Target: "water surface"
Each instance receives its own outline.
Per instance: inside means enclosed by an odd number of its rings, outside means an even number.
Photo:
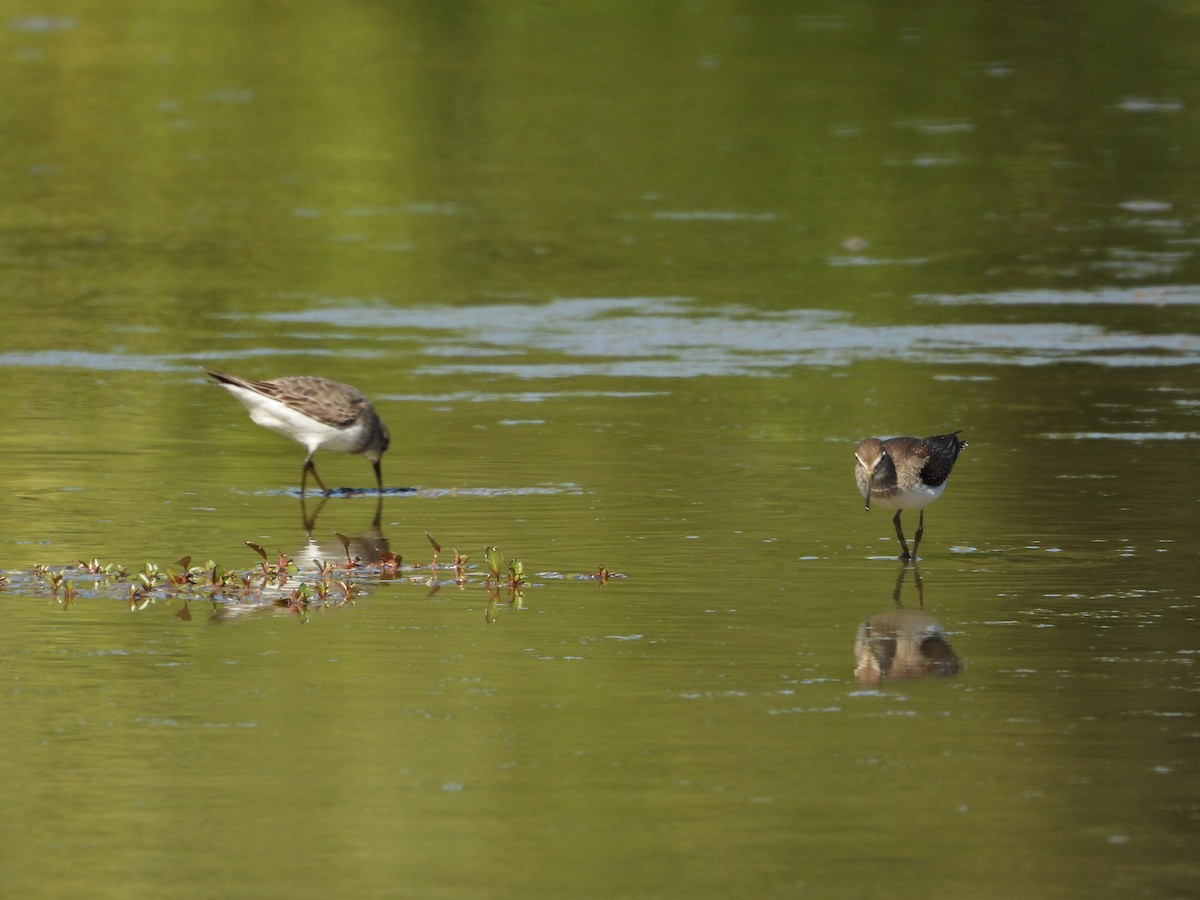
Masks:
[[[1198,823],[1196,505],[1190,489],[1200,426],[1200,193],[1187,149],[1196,130],[1196,16],[1180,5],[966,8],[572,5],[541,9],[307,4],[257,11],[181,3],[165,13],[85,2],[16,12],[0,23],[0,73],[13,88],[0,145],[4,501],[0,703],[5,711],[0,886],[13,895],[591,897],[861,896],[866,884],[903,896],[1179,896],[1193,890]],[[318,456],[331,501],[297,497],[303,449],[259,428],[201,373],[203,364],[255,377],[309,372],[353,383],[371,396],[392,433],[381,502],[362,458]],[[291,611],[163,590],[130,605],[130,577],[184,557],[247,573],[261,563],[246,541],[297,560],[302,581],[343,553],[339,532],[368,564],[384,546],[404,559],[399,577],[358,571],[354,601]],[[970,443],[927,523],[918,567],[901,568],[889,514],[864,511],[852,481],[853,447],[864,436],[961,430]],[[905,653],[934,633],[956,664],[872,676],[855,644],[864,623]],[[98,559],[128,567],[125,581],[67,575],[78,590],[70,604],[33,572]],[[482,584],[489,544],[530,573],[519,598]],[[430,572],[427,535],[472,557],[466,584]]]

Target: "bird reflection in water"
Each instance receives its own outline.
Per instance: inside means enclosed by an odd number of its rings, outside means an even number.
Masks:
[[[856,659],[855,678],[863,684],[877,684],[882,681],[931,676],[953,676],[960,670],[960,663],[940,623],[924,611],[923,583],[919,570],[912,564],[921,609],[903,609],[900,598],[910,565],[902,565],[893,594],[895,609],[872,616],[859,626],[855,639],[854,650]]]
[[[329,539],[318,541],[312,536],[317,520],[328,499],[323,497],[309,516],[305,501],[302,496],[300,502],[303,523],[307,539],[304,547],[297,551],[293,557],[297,564],[314,564],[318,560],[326,562],[346,558],[350,560],[356,559],[362,564],[371,565],[383,562],[390,552],[389,541],[381,530],[382,498],[377,499],[373,518],[369,526],[360,533],[349,538],[348,544],[344,546],[340,539],[331,534]]]
[[[354,582],[351,573],[360,567],[375,567],[380,581],[395,577],[399,561],[390,553],[389,542],[381,529],[381,499],[377,501],[374,516],[369,526],[353,537],[331,532],[330,537],[319,541],[313,537],[313,527],[328,498],[323,498],[310,517],[301,498],[301,509],[306,535],[305,543],[290,556],[280,553],[280,569],[286,560],[295,564],[297,570],[305,572],[331,565],[341,574],[331,576],[338,586]],[[290,578],[286,573],[279,580],[264,578],[251,596],[217,605],[210,621],[214,623],[228,622],[263,614],[294,616],[298,614],[306,621],[310,601],[295,597],[295,592],[305,579]],[[314,606],[332,608],[342,604],[321,594]],[[346,594],[342,602],[350,597],[350,591],[342,587]],[[325,581],[327,588],[331,577],[326,575]]]

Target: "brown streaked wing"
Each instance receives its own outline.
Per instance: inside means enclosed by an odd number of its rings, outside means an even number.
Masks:
[[[288,376],[261,382],[247,382],[254,390],[279,401],[316,420],[334,427],[347,427],[356,422],[369,405],[367,398],[355,389],[343,384],[315,376]]]

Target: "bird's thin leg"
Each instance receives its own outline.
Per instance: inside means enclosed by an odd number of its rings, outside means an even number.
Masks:
[[[377,491],[379,496],[382,496],[382,485],[381,464],[381,460],[375,460],[373,464],[377,480]]]
[[[916,558],[917,550],[923,534],[923,520],[924,510],[921,508],[918,527],[916,533],[914,543],[912,550],[912,555],[914,559]]]
[[[322,490],[323,496],[328,497],[330,493],[319,476],[310,455],[306,459],[302,473],[301,494],[303,495],[305,491],[306,479],[308,472],[311,471],[314,478]]]
[[[898,539],[903,549],[899,557],[902,560],[907,560],[911,558],[911,555],[903,533],[900,521],[902,510],[898,510],[893,518],[893,522]]]

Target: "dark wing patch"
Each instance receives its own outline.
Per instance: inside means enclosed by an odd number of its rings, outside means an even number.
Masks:
[[[927,437],[922,442],[927,449],[927,460],[921,471],[921,479],[927,486],[934,487],[942,485],[948,478],[959,454],[967,445],[966,441],[959,440],[956,433]]]

